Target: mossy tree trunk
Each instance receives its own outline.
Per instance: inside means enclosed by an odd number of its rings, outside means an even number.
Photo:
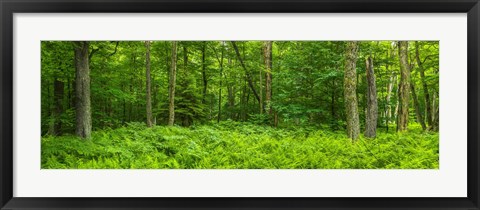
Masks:
[[[373,59],[369,56],[366,61],[366,74],[368,86],[367,89],[367,111],[366,118],[365,137],[373,138],[376,137],[377,122],[378,116],[378,108],[377,99],[376,84],[373,65]]]
[[[344,93],[346,109],[347,133],[348,137],[355,141],[358,139],[360,131],[359,120],[358,105],[356,93],[356,65],[358,49],[358,43],[355,41],[350,41],[346,43],[345,62],[344,71],[345,69],[344,78]]]
[[[400,81],[398,94],[399,100],[398,112],[397,121],[397,131],[406,131],[408,128],[409,109],[410,91],[410,67],[408,61],[408,41],[399,41],[398,44],[399,51],[400,69]]]
[[[82,138],[87,139],[91,137],[92,124],[91,113],[90,83],[89,53],[89,42],[85,41],[79,42],[74,42],[75,50],[75,67],[76,71],[75,78],[75,93],[76,97],[75,101],[76,113],[76,135]]]

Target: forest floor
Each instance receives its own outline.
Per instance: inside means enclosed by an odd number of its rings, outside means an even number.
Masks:
[[[411,125],[408,132],[402,133],[379,131],[376,139],[368,139],[362,138],[353,144],[343,131],[333,131],[311,127],[274,128],[270,127],[229,121],[225,121],[217,124],[194,126],[188,128],[180,127],[155,126],[149,129],[142,123],[131,123],[124,127],[94,131],[90,140],[82,140],[74,136],[48,136],[42,137],[42,154],[41,165],[43,169],[439,169],[439,133],[424,132],[417,125]]]

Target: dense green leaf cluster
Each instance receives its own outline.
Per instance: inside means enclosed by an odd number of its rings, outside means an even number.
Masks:
[[[217,124],[194,125],[188,128],[176,126],[171,127],[163,126],[155,126],[148,129],[144,123],[130,123],[126,126],[115,129],[106,129],[93,132],[92,138],[86,141],[74,136],[65,136],[57,137],[47,136],[42,138],[42,168],[69,169],[223,169],[435,169],[439,168],[438,133],[428,132],[423,132],[418,124],[411,124],[409,131],[404,133],[380,132],[375,139],[361,139],[354,143],[345,136],[344,131],[336,132],[309,126],[297,127],[276,128],[227,120]]]

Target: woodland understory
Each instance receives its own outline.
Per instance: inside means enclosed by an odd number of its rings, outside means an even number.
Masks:
[[[439,169],[439,42],[435,41],[74,41],[42,41],[41,72],[42,108],[41,164],[43,169]]]

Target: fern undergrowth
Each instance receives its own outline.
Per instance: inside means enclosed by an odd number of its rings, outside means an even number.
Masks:
[[[379,131],[377,137],[373,139],[360,138],[356,143],[347,138],[343,131],[336,132],[310,127],[275,128],[244,123],[226,121],[217,124],[194,126],[188,128],[180,127],[155,126],[149,129],[142,123],[132,123],[120,128],[94,131],[90,140],[82,140],[74,136],[48,136],[42,137],[41,149],[41,165],[43,169],[439,169],[439,133],[425,132],[415,125],[409,127],[409,131],[402,133],[398,133]]]

